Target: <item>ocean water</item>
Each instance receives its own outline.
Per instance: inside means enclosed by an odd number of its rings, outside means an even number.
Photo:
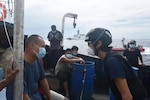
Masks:
[[[88,47],[86,42],[83,40],[69,40],[65,39],[63,42],[64,49],[69,48],[70,48],[74,45],[78,46],[79,48],[79,53],[83,54],[88,55],[87,51]],[[140,45],[144,47],[146,49],[144,50],[146,51],[142,52],[141,53],[143,57],[144,64],[149,65],[150,67],[150,39],[138,39],[137,41],[136,39],[137,45]],[[122,48],[123,46],[122,47],[122,43],[121,39],[119,40],[120,39],[117,39],[113,40],[113,41],[111,45],[115,48]],[[50,45],[49,44],[49,41],[46,40],[46,44]],[[127,42],[131,40],[125,40],[125,43],[129,43]]]

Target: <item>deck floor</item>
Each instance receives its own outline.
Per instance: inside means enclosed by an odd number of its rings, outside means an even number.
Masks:
[[[92,97],[93,97],[94,100],[109,100],[109,96],[105,94],[98,94],[94,93]],[[3,89],[0,93],[0,100],[6,100],[6,95],[5,97],[6,89]]]
[[[93,94],[93,98],[96,100],[110,100],[108,95],[104,94]]]

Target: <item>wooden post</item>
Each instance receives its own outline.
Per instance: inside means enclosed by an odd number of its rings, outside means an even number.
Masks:
[[[13,44],[14,50],[14,58],[15,66],[13,67],[17,68],[21,69],[20,70],[15,79],[14,90],[14,100],[23,100],[23,74],[24,58],[24,30],[23,32],[24,26],[24,0],[14,0],[14,46]]]

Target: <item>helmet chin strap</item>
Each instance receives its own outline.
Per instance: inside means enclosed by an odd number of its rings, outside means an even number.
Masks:
[[[102,45],[98,48],[97,49],[95,45],[94,48],[95,46],[95,55],[98,56],[100,51],[107,52],[111,51],[112,47],[111,46],[109,47],[103,47]]]
[[[95,51],[94,51],[96,56],[98,56],[100,49],[101,51],[102,42],[98,42],[94,44],[93,44]]]
[[[99,56],[99,53],[101,50],[100,46],[97,50],[97,48],[95,48],[95,55],[98,56]]]

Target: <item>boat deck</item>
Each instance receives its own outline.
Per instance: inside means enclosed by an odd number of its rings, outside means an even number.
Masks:
[[[91,100],[110,100],[109,97],[108,90],[109,90],[107,85],[104,83],[96,83],[94,84],[95,88],[94,86],[92,97]],[[56,76],[51,73],[49,71],[45,73],[50,86],[52,90],[57,91],[55,92],[59,92],[59,88],[61,88],[59,86],[60,82],[59,84],[59,80],[60,79],[56,78]]]
[[[92,97],[94,98],[91,100],[109,100],[109,96],[105,94],[102,94],[94,93]],[[6,89],[3,89],[0,93],[0,100],[6,100],[6,95],[5,97]]]
[[[96,100],[110,100],[109,96],[105,94],[95,94],[94,92],[93,97],[93,99]]]

